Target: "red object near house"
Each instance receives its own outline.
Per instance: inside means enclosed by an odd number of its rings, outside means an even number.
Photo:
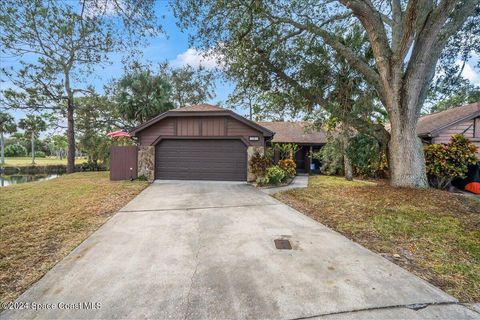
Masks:
[[[131,137],[129,133],[126,131],[122,130],[119,130],[115,131],[107,133],[107,136],[111,138],[126,137]]]
[[[464,189],[468,191],[476,194],[480,194],[480,182],[471,182],[467,184]]]

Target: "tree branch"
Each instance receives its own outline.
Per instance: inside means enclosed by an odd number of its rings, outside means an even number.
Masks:
[[[378,70],[384,79],[382,79],[384,83],[388,82],[391,76],[390,63],[392,54],[385,28],[380,12],[374,8],[370,1],[350,0],[339,0],[345,7],[349,8],[360,21],[366,30],[374,53]]]
[[[324,41],[327,44],[337,51],[341,55],[358,71],[364,75],[369,84],[380,92],[382,91],[382,86],[377,72],[360,58],[348,47],[341,43],[340,39],[336,36],[317,26],[312,24],[303,24],[287,18],[274,16],[270,14],[267,14],[268,19],[274,20],[278,23],[282,23],[290,25],[298,29],[307,31],[321,37]]]

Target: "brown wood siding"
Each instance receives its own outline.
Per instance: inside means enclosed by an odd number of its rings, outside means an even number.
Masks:
[[[453,126],[448,127],[440,131],[437,136],[432,139],[432,143],[448,143],[452,135],[457,134],[463,134],[467,138],[474,138],[474,120],[467,120],[469,121],[464,121],[457,124]]]
[[[202,136],[225,136],[225,117],[204,117],[206,118],[201,118],[202,124]]]
[[[163,140],[156,146],[155,159],[155,179],[162,179],[185,180],[213,180],[236,181],[245,181],[247,177],[247,156],[246,147],[240,140],[230,139],[232,140],[212,139],[171,139]]]
[[[112,145],[110,148],[110,180],[126,180],[133,179],[137,178],[137,158],[138,152],[136,146],[122,146]]]
[[[159,136],[175,136],[175,122],[173,118],[167,118],[150,127],[149,127],[142,131],[138,133],[139,141],[140,145],[146,146],[150,145],[155,141],[156,141]]]
[[[179,136],[180,137],[234,137],[242,137],[250,146],[264,146],[264,138],[262,133],[252,128],[233,118],[225,116],[205,116],[203,117],[176,117],[166,118],[138,133],[139,141],[139,145],[152,145],[158,143],[161,139],[158,138]],[[259,141],[250,140],[250,137],[258,137]]]
[[[199,136],[200,134],[200,122],[198,118],[192,117],[187,117],[183,118],[178,118],[176,119],[177,131],[177,136]]]
[[[228,119],[227,124],[227,128],[228,136],[243,136],[247,140],[250,145],[257,146],[263,146],[264,144],[264,138],[262,134],[256,130],[240,122],[233,119]],[[251,141],[250,142],[249,137],[254,136],[260,137],[258,141]]]
[[[474,137],[476,138],[480,138],[480,117],[478,117],[474,119]]]

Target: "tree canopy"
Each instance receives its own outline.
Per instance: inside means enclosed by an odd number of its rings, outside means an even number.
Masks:
[[[1,68],[2,72],[13,85],[15,89],[5,89],[3,103],[10,108],[33,110],[51,110],[67,119],[68,153],[67,173],[74,172],[75,150],[74,113],[75,107],[74,98],[79,95],[89,94],[88,79],[94,69],[106,65],[112,52],[127,52],[141,44],[145,36],[158,34],[159,30],[153,8],[154,0],[117,1],[99,0],[82,0],[77,3],[68,1],[48,0],[28,0],[24,1],[6,0],[0,2],[0,32],[1,52],[4,56],[20,58],[18,68]]]
[[[317,62],[323,50],[333,50],[361,75],[370,88],[375,92],[388,114],[391,126],[389,148],[391,183],[396,186],[427,187],[423,150],[415,128],[432,81],[438,61],[448,61],[462,55],[467,56],[479,49],[480,26],[479,3],[475,0],[408,1],[346,0],[331,1],[299,0],[272,2],[231,0],[227,3],[221,0],[191,1],[173,1],[176,14],[185,28],[194,27],[193,41],[205,50],[217,50],[224,58],[227,72],[262,90],[274,90],[291,91],[295,93],[294,106],[308,108],[314,105],[326,106],[325,99],[329,92],[329,80]],[[360,50],[352,49],[348,40],[352,28],[360,27],[369,43]]]
[[[154,74],[148,67],[136,66],[130,70],[121,78],[113,84],[112,95],[113,93],[113,99],[117,106],[119,113],[123,119],[129,122],[134,126],[144,122],[156,116],[161,113],[171,109],[175,106],[170,102],[169,98],[171,87],[169,83],[162,76]]]
[[[215,82],[215,73],[201,66],[195,68],[189,65],[178,67],[173,67],[166,63],[162,63],[159,67],[159,75],[163,77],[170,87],[169,97],[169,101],[177,108],[189,105],[202,103],[214,97]]]

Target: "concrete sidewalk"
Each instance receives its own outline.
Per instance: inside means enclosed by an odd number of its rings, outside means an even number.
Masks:
[[[6,311],[0,315],[2,319],[24,318],[28,319],[65,318],[87,319],[96,318],[110,319],[129,318],[181,319],[369,319],[373,318],[452,319],[480,319],[480,314],[461,305],[453,298],[442,291],[390,262],[254,188],[246,184],[226,183],[177,182],[153,183],[20,297],[17,301],[53,304],[54,309]],[[293,250],[277,250],[274,244],[274,239],[287,239],[292,244]],[[83,302],[99,303],[98,308],[85,309]],[[80,303],[80,309],[64,309],[65,304],[74,307]]]

